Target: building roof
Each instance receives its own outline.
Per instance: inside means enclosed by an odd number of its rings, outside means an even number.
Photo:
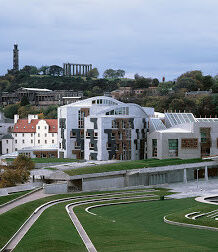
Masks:
[[[32,91],[41,92],[50,92],[53,90],[46,89],[32,88],[23,88],[22,86],[22,90]]]
[[[10,134],[8,134],[4,136],[3,135],[2,139],[13,139],[12,135]]]
[[[49,126],[49,133],[57,133],[58,129],[58,120],[56,119],[32,119],[30,123],[28,123],[28,119],[19,119],[15,125],[14,126],[13,133],[35,133],[36,131],[36,126],[40,120],[44,120]]]

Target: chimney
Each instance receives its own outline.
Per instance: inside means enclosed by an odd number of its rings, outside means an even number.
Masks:
[[[34,115],[30,114],[28,116],[28,124],[32,123],[31,122],[31,120],[36,119],[38,119],[38,115]]]
[[[19,115],[17,114],[15,114],[14,117],[14,124],[16,124],[19,119]]]

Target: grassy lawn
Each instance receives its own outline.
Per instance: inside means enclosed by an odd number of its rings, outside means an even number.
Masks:
[[[0,205],[1,205],[12,200],[17,198],[30,192],[32,190],[27,190],[29,191],[21,192],[13,193],[6,196],[0,196]]]
[[[32,213],[36,208],[45,203],[49,201],[61,198],[77,196],[82,195],[89,195],[98,194],[101,192],[93,192],[91,193],[79,193],[60,195],[49,196],[45,198],[30,202],[17,207],[1,215],[0,216],[0,248],[4,246],[4,245],[12,236],[19,228],[23,223]],[[155,193],[158,195],[163,193],[163,191],[162,191]],[[165,193],[169,194],[169,191]],[[68,203],[62,203],[66,205]],[[44,211],[47,212],[48,210]],[[136,192],[138,191],[137,189]],[[54,224],[55,225],[56,221]]]
[[[90,215],[85,212],[84,211],[85,206],[77,207],[75,212],[80,220],[93,243],[98,251],[156,251],[167,252],[202,251],[217,251],[218,245],[217,232],[204,230],[200,230],[189,228],[170,225],[163,222],[163,216],[171,213],[199,205],[198,203],[192,199],[181,199],[179,200],[174,200],[158,201],[124,205],[110,206],[93,209],[91,211],[97,214],[97,216]]]
[[[74,159],[60,158],[32,158],[31,160],[35,163],[53,163],[68,162],[75,162],[78,160]],[[7,161],[12,161],[15,159],[10,158],[8,159],[5,160]]]
[[[78,234],[65,210],[65,205],[69,204],[70,202],[59,204],[48,209],[44,212],[32,227],[15,249],[15,252],[27,251],[30,246],[32,251],[42,252],[45,251],[45,243],[46,245],[46,251],[52,251],[56,252],[61,251],[87,251],[84,246],[82,241]],[[164,193],[168,194],[169,193],[165,190],[153,192],[158,196]],[[136,192],[139,190],[136,190],[134,195],[142,195],[142,193]],[[74,202],[78,201],[80,200],[75,200],[71,202]],[[140,200],[139,198],[135,201]],[[126,199],[122,201],[127,201]]]
[[[212,205],[204,203],[198,203],[196,206],[185,210],[176,212],[167,216],[167,219],[170,220],[177,222],[186,223],[197,225],[209,226],[218,228],[218,221],[217,221],[213,218],[206,217],[206,216],[198,218],[195,220],[185,218],[185,215],[189,213],[196,212],[201,212],[198,214],[205,213],[215,210],[218,210],[218,206],[216,205]]]
[[[184,160],[178,159],[169,159],[161,160],[153,159],[143,160],[131,161],[109,164],[92,166],[79,168],[78,169],[66,170],[64,172],[71,176],[76,175],[105,172],[116,171],[124,170],[137,169],[149,167],[155,167],[162,166],[175,165],[191,163],[203,162],[203,160],[199,158],[200,159],[188,159]]]

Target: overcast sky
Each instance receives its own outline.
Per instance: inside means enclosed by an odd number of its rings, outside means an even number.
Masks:
[[[57,64],[62,66],[63,62],[82,63],[92,63],[102,74],[104,70],[109,68],[125,70],[128,76],[133,76],[136,72],[147,77],[153,77],[173,79],[185,71],[200,69],[205,74],[218,75],[218,0],[212,0],[5,0],[0,0],[0,75],[4,74],[8,69],[12,68],[12,52],[14,42],[18,43],[20,54],[20,67],[27,65],[36,65],[36,66]]]

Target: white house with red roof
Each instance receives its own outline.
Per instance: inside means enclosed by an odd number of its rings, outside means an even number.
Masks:
[[[57,132],[58,130],[57,119],[39,119],[37,115],[28,115],[28,119],[19,119],[19,115],[14,115],[14,127],[11,134],[6,136],[2,140],[2,154],[12,153],[12,152],[20,150],[27,147],[42,146],[46,146],[57,145]]]

